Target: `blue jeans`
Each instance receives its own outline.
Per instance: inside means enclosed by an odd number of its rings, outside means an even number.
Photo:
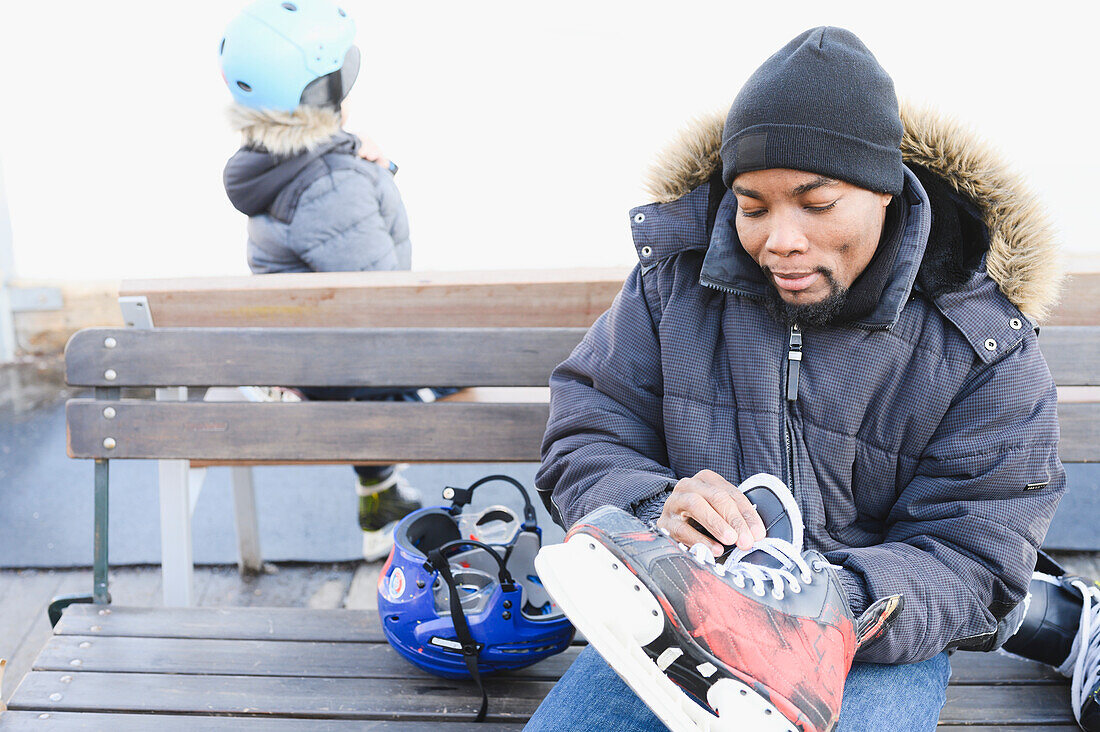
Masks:
[[[850,671],[845,686],[838,732],[883,732],[935,730],[951,672],[947,652],[923,662],[896,666],[855,662]],[[619,732],[644,732],[666,730],[665,726],[590,645],[579,656],[543,701],[526,726],[524,731],[539,732],[546,730],[615,730]]]

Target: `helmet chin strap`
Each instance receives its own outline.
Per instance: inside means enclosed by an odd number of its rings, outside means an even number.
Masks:
[[[472,546],[481,548],[494,558],[499,567],[499,576],[502,592],[516,592],[516,586],[502,559],[492,548],[482,542],[459,539],[445,544],[428,552],[424,568],[429,571],[437,570],[448,587],[450,612],[464,661],[482,697],[481,705],[475,721],[480,722],[484,720],[487,710],[488,701],[478,667],[478,663],[481,646],[473,638],[462,606],[458,588],[451,571],[450,562],[443,553],[459,546]]]

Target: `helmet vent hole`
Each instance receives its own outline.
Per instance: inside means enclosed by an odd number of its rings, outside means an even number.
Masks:
[[[294,12],[298,10],[297,6],[292,3],[288,2],[281,3],[281,7],[289,11]]]
[[[225,41],[224,37],[221,41],[219,49],[219,55],[223,54],[224,51]]]
[[[391,622],[398,622],[399,620],[399,616],[397,615],[392,615],[387,619]]]
[[[246,92],[251,92],[252,90],[251,86],[246,83],[242,81],[236,81],[239,88]]]

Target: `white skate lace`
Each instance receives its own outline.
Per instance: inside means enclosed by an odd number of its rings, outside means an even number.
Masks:
[[[705,544],[697,543],[689,548],[682,543],[679,545],[701,564],[708,565],[720,576],[728,576],[738,587],[745,588],[747,579],[752,582],[754,594],[763,597],[766,593],[768,584],[772,585],[772,596],[777,599],[783,599],[786,585],[795,594],[801,593],[802,585],[811,585],[813,578],[812,572],[831,565],[827,562],[817,559],[807,562],[792,543],[778,538],[765,538],[755,542],[749,551],[734,549],[725,562],[718,564],[711,550]],[[763,552],[782,562],[783,568],[774,568],[743,561],[744,556],[759,551]]]
[[[1076,654],[1071,685],[1071,693],[1072,707],[1076,718],[1080,721],[1082,702],[1091,689],[1090,684],[1095,682],[1100,674],[1100,587],[1094,584],[1088,584],[1077,578],[1070,583],[1082,593],[1083,601],[1079,630],[1074,642],[1070,657]]]

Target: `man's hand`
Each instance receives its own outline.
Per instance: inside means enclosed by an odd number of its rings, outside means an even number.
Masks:
[[[766,530],[755,508],[738,488],[711,470],[702,470],[692,477],[680,479],[666,501],[657,526],[666,530],[672,538],[690,547],[696,543],[707,545],[717,558],[725,550],[715,539],[728,546],[736,544],[739,549],[748,550],[755,541],[765,537]],[[711,536],[706,536],[698,527],[704,528]]]

